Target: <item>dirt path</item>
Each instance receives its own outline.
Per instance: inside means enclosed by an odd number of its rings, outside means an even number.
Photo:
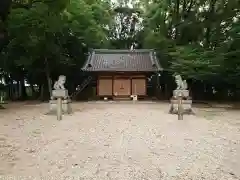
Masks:
[[[55,116],[46,116],[47,104],[32,104],[16,107],[1,111],[0,124],[0,180],[9,177],[22,177],[22,179],[44,178],[49,179],[62,179],[107,180],[111,179],[122,180],[169,180],[195,179],[218,180],[240,180],[240,112],[211,109],[195,109],[196,116],[184,116],[184,121],[178,121],[176,116],[168,114],[168,104],[142,103],[137,104],[125,103],[98,103],[78,103],[73,106],[74,114],[70,116],[65,116],[62,121],[57,121]]]

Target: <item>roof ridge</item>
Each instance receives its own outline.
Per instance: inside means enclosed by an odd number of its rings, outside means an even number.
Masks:
[[[93,49],[94,52],[99,53],[97,52],[101,52],[105,53],[103,52],[107,53],[105,52],[109,53],[113,52],[117,53],[117,52],[121,53],[126,52],[126,53],[137,52],[146,52],[148,53],[154,51],[153,49],[136,49],[132,50],[128,49]]]
[[[92,49],[91,55],[89,57],[83,68],[84,70],[89,71],[139,71],[148,72],[161,71],[162,69],[157,57],[156,56],[156,52],[152,49],[136,49],[132,51],[133,50],[125,49]],[[133,60],[125,57],[129,57],[127,56],[133,57]],[[120,60],[121,61],[123,62],[119,64]],[[114,62],[117,61],[118,63]]]

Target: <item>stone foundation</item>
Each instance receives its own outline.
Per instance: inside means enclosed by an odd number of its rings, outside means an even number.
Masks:
[[[194,113],[192,109],[192,100],[186,99],[188,100],[182,100],[183,115],[184,114],[194,114]],[[178,100],[176,99],[172,99],[170,100],[171,104],[170,108],[169,113],[174,114],[178,114]]]
[[[52,99],[59,97],[64,97],[65,100],[68,96],[68,90],[64,89],[59,89],[57,90],[52,90]]]
[[[181,93],[183,97],[188,98],[189,96],[189,90],[174,90],[173,93],[173,97],[179,97],[177,96]]]
[[[71,100],[69,99],[64,99],[66,100],[62,100],[62,114],[71,114],[72,112],[71,104]],[[57,100],[50,100],[49,103],[49,112],[46,114],[57,114]]]

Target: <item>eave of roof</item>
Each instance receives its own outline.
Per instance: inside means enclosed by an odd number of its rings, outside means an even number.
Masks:
[[[157,58],[156,53],[153,49],[136,49],[132,50],[126,49],[93,49],[88,58],[84,64],[82,70],[87,71],[95,71],[93,72],[102,71],[107,71],[105,70],[107,69],[90,70],[89,68],[93,67],[92,66],[92,62],[94,59],[95,54],[112,54],[116,53],[117,54],[140,53],[149,53],[152,65],[156,70],[137,70],[137,69],[134,71],[143,72],[149,72],[158,71],[162,71],[163,69],[160,64]],[[119,70],[114,70],[115,72],[118,71],[129,71],[131,70],[117,69]],[[107,70],[109,72],[112,70]]]

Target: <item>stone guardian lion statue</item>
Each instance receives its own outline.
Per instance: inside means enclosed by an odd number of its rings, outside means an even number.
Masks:
[[[55,90],[64,89],[65,89],[64,85],[66,81],[66,76],[62,75],[60,75],[58,79],[59,80],[55,82],[53,87]]]
[[[186,80],[182,80],[182,77],[179,75],[175,75],[175,81],[177,85],[177,88],[175,89],[180,90],[186,90],[188,87]]]

